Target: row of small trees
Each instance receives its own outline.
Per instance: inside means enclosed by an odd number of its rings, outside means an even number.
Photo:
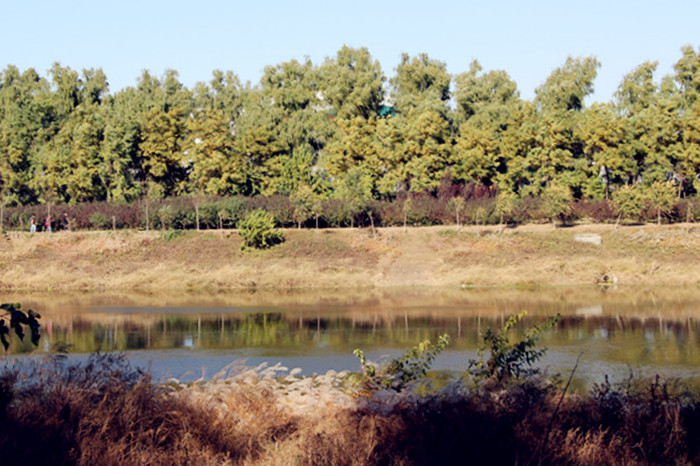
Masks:
[[[645,187],[640,185],[626,186],[614,192],[609,200],[575,200],[568,188],[555,184],[548,186],[541,196],[535,197],[485,191],[476,196],[463,193],[447,197],[437,197],[426,194],[401,196],[391,201],[370,199],[348,203],[335,199],[320,199],[312,196],[200,197],[183,196],[150,201],[144,200],[130,204],[101,202],[64,206],[53,206],[54,218],[67,214],[72,229],[104,230],[109,229],[234,229],[248,213],[258,209],[270,212],[277,226],[303,228],[428,225],[455,224],[509,224],[586,221],[601,222],[635,222],[639,221],[676,222],[700,220],[700,200],[695,197],[678,199],[674,185],[658,182]],[[0,225],[7,229],[29,230],[29,222],[32,215],[43,219],[49,206],[18,206],[4,210]]]

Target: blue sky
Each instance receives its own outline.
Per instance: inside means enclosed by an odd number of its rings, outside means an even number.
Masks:
[[[231,70],[244,82],[258,83],[264,67],[308,56],[316,65],[333,56],[344,45],[367,48],[381,64],[386,77],[391,77],[402,53],[425,53],[445,63],[450,74],[465,72],[473,59],[479,60],[485,70],[503,69],[517,82],[522,98],[533,99],[534,91],[555,68],[563,64],[568,56],[595,56],[601,62],[593,100],[609,102],[624,75],[646,60],[658,61],[657,80],[672,72],[672,65],[680,58],[682,45],[700,46],[700,3],[696,0],[635,1],[593,0],[575,2],[546,0],[486,2],[458,1],[306,1],[128,0],[112,2],[72,0],[6,2],[2,9],[0,32],[0,66],[15,65],[22,70],[32,67],[45,77],[53,61],[80,71],[85,68],[102,68],[109,79],[111,92],[134,85],[144,68],[159,76],[168,68],[178,70],[181,82],[191,89],[197,81],[209,81],[214,69]]]

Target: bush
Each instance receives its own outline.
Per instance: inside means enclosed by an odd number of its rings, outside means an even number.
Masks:
[[[479,350],[479,359],[470,361],[468,373],[477,380],[486,379],[492,379],[500,383],[504,383],[512,379],[517,379],[523,376],[528,377],[539,373],[538,369],[531,366],[546,354],[546,348],[535,349],[539,337],[542,332],[554,326],[560,318],[559,314],[550,318],[543,324],[534,326],[518,341],[511,343],[507,334],[514,326],[524,318],[527,313],[524,311],[518,314],[511,315],[498,333],[494,332],[488,327],[483,338],[483,342]],[[490,354],[488,359],[484,361],[484,353],[488,350]]]
[[[355,383],[364,390],[369,392],[382,389],[388,389],[400,392],[411,384],[419,382],[424,379],[431,367],[435,357],[445,349],[449,342],[449,337],[446,333],[440,336],[435,344],[427,340],[418,344],[399,357],[391,360],[386,364],[381,366],[367,361],[363,351],[355,349],[353,354],[360,359],[363,370],[355,379]]]
[[[111,221],[106,215],[101,212],[94,212],[91,216],[90,214],[89,222],[92,227],[99,230],[109,229],[111,225]]]
[[[247,215],[238,225],[239,233],[244,241],[241,247],[243,250],[268,248],[284,241],[283,234],[275,229],[275,222],[272,214],[262,209],[256,209]]]

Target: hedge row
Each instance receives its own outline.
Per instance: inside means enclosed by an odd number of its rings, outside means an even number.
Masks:
[[[155,200],[143,200],[129,204],[98,202],[73,205],[40,205],[5,208],[2,221],[4,229],[29,230],[29,221],[32,215],[36,216],[37,230],[43,230],[44,219],[50,209],[54,231],[62,229],[61,217],[66,213],[72,229],[84,230],[123,229],[196,229],[199,215],[199,229],[232,229],[250,211],[261,208],[272,213],[279,227],[296,227],[294,206],[289,197],[276,195],[268,197],[178,197]],[[405,224],[416,226],[456,224],[456,211],[448,196],[427,195],[412,195],[408,204],[405,196],[389,201],[372,200],[352,213],[341,200],[332,199],[322,202],[317,225],[322,228],[357,226],[399,226]],[[533,197],[518,198],[510,214],[503,218],[496,211],[496,197],[491,192],[473,193],[462,192],[458,194],[466,201],[459,212],[460,224],[497,224],[503,221],[513,224],[550,222],[544,199]],[[583,200],[572,203],[565,221],[615,222],[618,216],[608,200]],[[663,221],[669,223],[700,220],[700,198],[678,199],[670,212],[664,215]],[[656,212],[647,208],[640,215],[639,221],[656,221]],[[301,223],[301,227],[314,228],[317,223],[316,217],[312,215]]]

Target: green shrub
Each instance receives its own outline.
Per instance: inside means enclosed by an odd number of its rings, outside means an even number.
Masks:
[[[618,223],[622,218],[631,219],[638,219],[642,211],[644,199],[643,194],[638,187],[626,185],[615,191],[612,195],[612,203],[615,211],[618,215]]]
[[[284,241],[283,234],[275,229],[275,222],[272,214],[262,209],[257,209],[247,214],[238,225],[239,233],[243,239],[242,250],[257,249],[263,249],[268,248]]]
[[[111,221],[104,213],[100,212],[95,212],[89,216],[89,222],[92,227],[96,229],[102,230],[111,228]]]
[[[369,391],[388,389],[400,392],[410,384],[420,381],[425,377],[436,356],[445,349],[449,342],[449,336],[445,334],[438,337],[438,341],[434,344],[427,340],[418,344],[399,357],[391,360],[382,366],[367,361],[363,351],[355,349],[353,354],[361,360],[362,372],[356,376],[354,382],[364,390]]]
[[[499,332],[493,332],[489,327],[486,331],[479,349],[479,359],[470,361],[467,373],[477,380],[492,379],[500,383],[504,383],[510,380],[537,374],[539,370],[531,366],[546,354],[546,348],[536,349],[536,345],[541,333],[555,325],[562,316],[558,315],[549,318],[544,324],[534,326],[520,339],[512,343],[508,336],[508,332],[528,314],[524,311],[520,313],[510,316]],[[490,353],[489,358],[484,361],[484,355],[487,349]]]
[[[184,236],[185,232],[182,230],[180,230],[169,229],[162,232],[162,239],[167,242],[176,240]]]

